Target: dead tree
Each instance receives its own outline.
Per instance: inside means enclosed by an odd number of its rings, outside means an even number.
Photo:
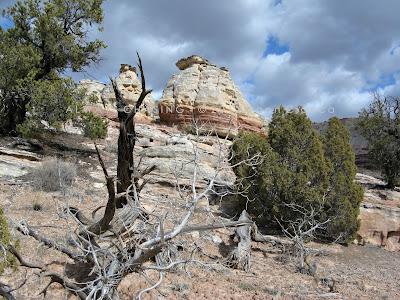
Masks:
[[[228,264],[235,268],[240,269],[246,271],[250,271],[251,244],[251,240],[252,222],[250,217],[244,209],[238,220],[248,224],[240,226],[235,229],[235,236],[234,238],[238,243],[235,249],[232,251],[228,260]]]
[[[135,125],[134,119],[136,114],[140,109],[144,100],[152,91],[146,89],[146,83],[142,63],[139,54],[137,54],[138,60],[138,65],[141,77],[141,85],[142,91],[134,107],[130,108],[121,93],[114,79],[111,79],[112,84],[116,99],[116,105],[118,113],[119,124],[118,153],[118,157],[117,176],[118,180],[117,185],[117,193],[123,193],[127,191],[133,180],[136,185],[138,180],[138,175],[142,176],[146,174],[136,174],[133,176],[135,167],[134,166],[133,150],[134,150],[136,138]],[[126,199],[123,197],[119,197],[116,202],[116,207],[120,208],[126,203]]]
[[[98,221],[84,216],[77,208],[66,208],[70,216],[76,222],[77,228],[70,236],[75,248],[58,243],[34,230],[29,224],[20,222],[16,226],[19,231],[54,249],[67,256],[77,264],[83,264],[89,268],[86,278],[76,281],[66,275],[50,272],[45,265],[26,262],[16,250],[10,250],[24,267],[38,270],[42,276],[49,278],[50,282],[42,292],[46,293],[49,286],[56,282],[81,299],[118,299],[117,287],[125,276],[134,272],[141,274],[147,269],[159,271],[159,281],[151,287],[137,293],[137,298],[161,284],[165,273],[179,265],[198,263],[193,257],[180,257],[175,242],[186,233],[226,227],[239,227],[237,233],[240,238],[240,250],[234,256],[237,264],[247,270],[249,266],[249,229],[253,223],[247,218],[240,218],[237,222],[220,218],[208,224],[195,225],[191,224],[194,215],[200,201],[208,198],[210,194],[224,196],[228,191],[220,191],[216,182],[221,171],[228,166],[222,164],[224,158],[222,145],[219,143],[218,164],[215,173],[211,174],[205,187],[200,189],[197,186],[200,156],[198,144],[199,130],[191,142],[193,147],[193,158],[190,162],[194,168],[189,189],[185,189],[177,182],[177,189],[185,203],[179,214],[166,209],[147,209],[142,205],[143,199],[141,192],[148,181],[144,178],[154,170],[155,166],[140,167],[141,160],[135,165],[133,153],[136,136],[134,118],[144,99],[151,91],[146,89],[145,78],[141,60],[138,54],[138,63],[142,84],[142,91],[135,107],[129,107],[118,88],[115,81],[111,80],[116,98],[120,125],[118,143],[118,155],[117,178],[109,174],[103,161],[99,149],[95,146],[99,162],[104,173],[108,194],[108,198],[103,215]],[[239,162],[253,166],[260,163],[262,158],[259,154]]]
[[[295,220],[288,222],[276,219],[286,237],[288,237],[291,243],[290,247],[287,248],[287,252],[294,260],[297,271],[309,274],[313,276],[316,275],[317,267],[316,263],[311,260],[312,256],[319,252],[306,246],[306,243],[315,239],[315,234],[323,232],[326,229],[327,225],[331,220],[320,221],[318,217],[324,208],[322,204],[317,207],[311,206],[307,208],[298,204],[290,203],[285,203],[284,206],[288,209],[299,215],[299,217]]]

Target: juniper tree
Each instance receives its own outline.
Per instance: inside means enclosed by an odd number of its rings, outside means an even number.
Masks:
[[[338,118],[334,117],[329,120],[327,131],[323,135],[325,156],[329,165],[329,186],[326,205],[325,203],[324,217],[332,220],[327,226],[327,235],[331,239],[338,239],[344,242],[350,241],[355,235],[359,226],[358,222],[359,206],[363,197],[363,191],[361,186],[354,181],[356,176],[357,168],[355,162],[355,155],[350,142],[350,132]]]
[[[394,188],[399,181],[400,173],[400,97],[383,96],[378,94],[374,94],[374,101],[360,112],[358,125],[362,134],[369,141],[369,155],[376,167],[380,169],[386,180],[388,188]]]
[[[67,70],[80,71],[90,64],[100,61],[100,50],[105,47],[104,43],[98,40],[90,40],[88,34],[90,27],[96,27],[100,30],[103,19],[102,4],[103,0],[23,0],[3,11],[3,15],[12,21],[12,27],[6,30],[0,28],[0,103],[1,123],[0,129],[2,134],[15,134],[18,125],[24,122],[32,102],[32,95],[38,89],[44,92],[43,86],[52,84],[68,86],[68,82],[63,82],[62,74]],[[69,100],[62,97],[58,99],[61,107]],[[46,95],[42,95],[41,100],[46,99]]]
[[[278,155],[273,151],[266,138],[256,133],[246,132],[241,132],[234,142],[231,150],[233,159],[234,171],[237,177],[238,199],[238,205],[237,209],[240,211],[245,209],[256,218],[258,222],[264,224],[273,222],[272,212],[277,201],[278,201],[276,192],[277,188],[276,184],[277,178],[282,174],[284,177],[284,170],[278,166]],[[258,154],[262,154],[262,160],[261,164],[254,166],[244,164],[236,165],[237,163],[246,158]]]
[[[273,151],[278,154],[278,162],[282,170],[276,180],[278,199],[275,210],[276,216],[284,220],[289,220],[297,217],[297,213],[287,209],[283,204],[298,204],[305,208],[319,205],[324,200],[328,183],[328,167],[324,156],[323,145],[318,134],[313,127],[311,121],[301,107],[297,109],[286,111],[283,107],[279,107],[274,111],[271,122],[269,125],[269,135],[268,139]]]
[[[325,198],[328,184],[328,168],[324,156],[322,142],[303,109],[287,111],[282,107],[278,107],[274,112],[269,127],[269,134],[268,139],[254,134],[242,134],[232,147],[233,156],[238,160],[242,159],[255,151],[262,153],[264,157],[263,163],[254,168],[242,167],[233,168],[248,197],[243,197],[242,201],[247,202],[249,211],[259,222],[279,229],[282,222],[289,222],[299,217],[297,212],[287,208],[287,204],[295,204],[307,208],[319,206]]]

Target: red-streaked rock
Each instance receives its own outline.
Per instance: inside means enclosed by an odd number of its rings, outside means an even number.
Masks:
[[[202,133],[213,130],[220,136],[236,136],[240,130],[245,130],[257,132],[265,132],[265,123],[263,119],[253,111],[250,105],[235,85],[230,76],[229,71],[225,68],[220,68],[211,64],[205,59],[198,56],[192,56],[180,60],[176,63],[181,72],[172,76],[167,85],[160,100],[159,107],[159,114],[161,123],[172,125],[176,125],[188,129],[192,128],[193,121],[200,125]]]

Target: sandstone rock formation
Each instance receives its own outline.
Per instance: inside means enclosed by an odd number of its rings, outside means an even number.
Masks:
[[[0,147],[0,177],[18,177],[27,174],[31,168],[36,167],[37,163],[41,161],[41,157],[31,152],[26,151],[22,150],[11,149]]]
[[[391,251],[400,251],[400,190],[388,190],[383,188],[384,182],[371,176],[361,174],[357,174],[357,181],[364,185],[365,190],[364,199],[360,208],[360,228],[358,232],[358,242],[363,244],[367,243],[382,247]]]
[[[86,110],[90,111],[98,115],[113,121],[117,121],[117,113],[115,105],[115,96],[111,84],[104,84],[100,82],[91,80],[83,80],[79,82],[81,87],[86,88],[88,96],[93,96],[97,99],[97,103],[88,105],[86,106]],[[135,68],[126,64],[122,64],[120,70],[119,76],[116,78],[116,82],[124,98],[128,104],[134,106],[141,92],[141,84],[137,76]],[[140,112],[135,119],[137,123],[152,123],[155,110],[155,103],[150,93],[145,99]]]
[[[213,129],[219,136],[236,136],[239,130],[246,130],[258,132],[263,132],[264,122],[261,117],[254,113],[251,107],[234,83],[230,76],[229,71],[225,68],[220,68],[211,64],[205,59],[198,56],[192,56],[179,60],[176,65],[182,71],[172,76],[163,92],[159,105],[159,110],[160,120],[162,123],[179,125],[184,128],[190,129],[192,125],[193,120],[202,125],[202,131]]]
[[[219,165],[218,161],[222,159],[221,163],[223,168],[215,179],[216,185],[222,188],[226,188],[230,187],[234,184],[236,177],[227,160],[229,156],[229,147],[232,142],[227,140],[221,139],[215,136],[197,136],[183,133],[172,127],[155,124],[137,124],[136,129],[137,138],[135,149],[135,157],[141,161],[141,168],[149,167],[153,165],[157,166],[156,170],[147,176],[150,181],[148,185],[144,189],[143,193],[157,199],[167,199],[170,201],[181,198],[176,189],[177,184],[181,185],[182,190],[187,189],[190,191],[193,178],[195,148],[197,148],[199,157],[199,161],[195,186],[200,189],[205,188],[210,179],[214,176]],[[116,143],[117,129],[111,128],[107,143]],[[110,172],[116,172],[116,164],[110,164]],[[104,181],[100,170],[98,176],[100,180]],[[109,152],[109,147],[106,146],[105,150]],[[207,205],[206,201],[203,204]]]

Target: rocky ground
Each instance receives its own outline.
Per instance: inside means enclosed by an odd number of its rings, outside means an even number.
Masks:
[[[184,252],[197,246],[196,258],[206,264],[187,266],[167,275],[159,289],[144,297],[146,299],[338,299],[400,299],[400,275],[396,267],[400,265],[400,252],[390,252],[367,243],[371,242],[395,251],[398,243],[392,229],[397,227],[398,195],[396,191],[390,193],[378,189],[379,183],[376,178],[360,174],[357,179],[367,187],[366,198],[361,209],[362,230],[366,232],[359,241],[361,245],[344,246],[315,244],[314,248],[323,248],[326,255],[315,257],[318,267],[318,276],[334,278],[337,283],[334,292],[315,282],[313,277],[295,272],[289,258],[273,251],[273,246],[263,243],[252,243],[252,267],[249,273],[224,267],[224,259],[231,246],[231,231],[223,229],[206,234],[194,233],[185,235],[182,240]],[[67,134],[43,137],[41,141],[46,145],[44,151],[39,153],[21,151],[21,147],[11,150],[10,145],[16,140],[6,139],[0,140],[0,204],[4,209],[7,218],[13,222],[25,221],[42,233],[62,242],[68,242],[68,232],[74,229],[72,220],[65,215],[63,208],[66,204],[78,207],[89,213],[106,202],[106,190],[102,173],[96,158],[91,142],[81,137]],[[190,179],[192,169],[190,163],[193,154],[190,145],[196,144],[200,150],[201,161],[198,184],[200,190],[207,182],[207,176],[215,170],[218,150],[225,151],[230,142],[210,137],[197,137],[189,135],[183,135],[172,127],[140,125],[138,129],[138,140],[137,155],[143,156],[143,165],[157,164],[158,169],[151,177],[150,183],[144,192],[146,205],[162,204],[178,210],[181,206],[174,188],[177,175],[184,182]],[[43,192],[32,187],[29,170],[48,158],[58,156],[77,165],[78,175],[72,187],[58,192]],[[75,299],[55,284],[45,296],[38,294],[46,286],[47,280],[22,267],[17,270],[8,269],[1,277],[1,281],[16,286],[27,278],[26,284],[15,293],[18,299]],[[20,241],[22,254],[31,261],[44,261],[59,272],[79,272],[83,266],[71,266],[68,259],[62,255],[13,230],[14,237]],[[119,288],[122,299],[132,299],[138,290],[148,287],[158,280],[157,274],[146,272],[147,280],[137,274],[133,274],[124,279]],[[108,140],[99,141],[106,166],[112,174],[116,170],[116,129],[110,128]],[[196,223],[208,222],[220,213],[218,204],[209,206],[205,202],[197,211]],[[228,184],[234,180],[234,174],[228,169],[218,177],[218,182]],[[377,232],[385,237],[377,241],[371,237],[377,236]]]

